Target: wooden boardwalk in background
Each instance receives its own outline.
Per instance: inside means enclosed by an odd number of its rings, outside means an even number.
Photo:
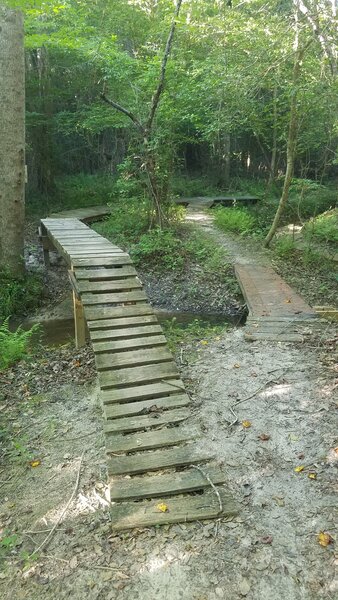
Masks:
[[[84,342],[84,325],[86,321],[94,351],[104,413],[106,419],[104,428],[108,458],[108,468],[112,505],[112,528],[119,529],[214,518],[236,513],[236,507],[224,484],[224,472],[212,462],[212,457],[204,450],[200,440],[201,432],[190,424],[190,400],[173,359],[167,347],[165,336],[150,305],[129,255],[86,226],[77,217],[88,220],[88,208],[41,220],[41,233],[46,259],[50,249],[56,249],[68,264],[74,292],[74,306],[76,318],[76,339],[79,344]],[[220,487],[218,496],[209,481]],[[96,217],[94,208],[89,216]]]
[[[259,341],[296,342],[301,343],[313,335],[314,331],[321,331],[323,321],[319,319],[317,313],[279,276],[271,267],[254,264],[244,264],[236,263],[235,272],[248,308],[249,312],[245,328],[245,338],[250,341]]]

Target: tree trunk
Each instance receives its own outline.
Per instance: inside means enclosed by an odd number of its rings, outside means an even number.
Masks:
[[[0,119],[1,125],[0,148],[0,268],[8,268],[13,275],[17,276],[24,273],[23,251],[24,247],[24,197],[25,175],[25,92],[24,81],[25,71],[23,37],[23,18],[20,12],[11,10],[0,5]]]
[[[270,167],[270,171],[268,183],[268,186],[271,186],[274,182],[276,177],[277,155],[277,122],[278,118],[277,109],[277,82],[274,86],[273,99],[273,141],[271,158]]]
[[[271,227],[264,241],[264,246],[268,248],[276,232],[282,215],[288,200],[290,187],[293,175],[296,151],[298,127],[297,94],[302,61],[304,50],[299,50],[297,19],[296,22],[296,46],[293,70],[290,109],[290,115],[287,145],[287,163],[282,195]]]

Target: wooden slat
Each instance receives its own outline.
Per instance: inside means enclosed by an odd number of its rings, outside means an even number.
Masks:
[[[210,487],[210,483],[201,472],[192,468],[184,471],[167,474],[148,476],[136,476],[130,479],[122,479],[114,480],[110,486],[110,497],[111,501],[119,501],[142,499],[158,497],[162,496],[180,494],[203,489]],[[207,473],[210,480],[215,484],[220,484],[226,481],[225,475],[219,467],[208,466]]]
[[[158,346],[159,347],[166,345],[167,341],[164,335],[160,335],[122,339],[104,342],[93,342],[93,348],[95,353],[98,354],[102,352],[115,352],[127,350],[135,350],[143,348]]]
[[[183,407],[189,405],[190,401],[189,396],[185,393],[181,394],[168,396],[162,398],[145,400],[136,402],[113,405],[105,405],[105,415],[106,419],[114,419],[122,417],[133,416],[144,414],[151,412]]]
[[[145,432],[138,432],[131,434],[124,435],[112,434],[106,434],[106,453],[133,452],[140,450],[148,450],[174,446],[189,441],[197,439],[201,434],[197,429],[184,424],[174,427],[165,427]]]
[[[104,371],[99,373],[99,381],[102,389],[106,389],[114,386],[121,387],[141,383],[149,383],[168,378],[175,378],[179,374],[176,366],[172,361],[168,363],[161,363],[157,365],[145,365],[147,366],[129,368],[113,371]]]
[[[114,457],[108,460],[108,475],[136,474],[158,470],[173,467],[180,467],[203,462],[210,459],[210,454],[200,449],[199,445],[192,444],[170,449],[131,455]]]
[[[105,291],[112,292],[120,290],[137,289],[142,289],[142,285],[138,279],[135,277],[133,278],[126,278],[121,280],[105,281],[94,281],[82,280],[78,282],[78,289],[82,292],[100,292]]]
[[[103,353],[95,355],[96,366],[98,370],[110,369],[114,369],[126,366],[153,364],[165,362],[172,360],[172,356],[169,350],[166,348],[157,347],[159,348],[144,349],[112,353]]]
[[[220,494],[222,506],[222,511],[220,511],[219,501],[214,491],[206,491],[200,495],[173,498],[171,497],[158,500],[145,500],[141,502],[130,502],[116,503],[111,510],[111,526],[113,530],[120,530],[138,527],[147,527],[155,525],[161,525],[173,523],[184,523],[189,521],[211,519],[216,518],[222,515],[227,516],[238,514],[238,508],[229,493],[220,488]],[[161,512],[157,507],[158,503],[165,504],[169,507],[167,512]]]
[[[145,300],[147,297],[144,291],[136,291],[134,292],[127,292],[111,294],[104,294],[106,293],[98,294],[86,294],[86,293],[82,295],[82,301],[85,307],[87,305],[111,303],[121,303]]]
[[[145,337],[148,335],[162,334],[163,332],[161,326],[157,324],[151,325],[147,325],[142,326],[121,328],[122,329],[101,330],[97,330],[91,331],[91,338],[93,342],[95,341],[110,340],[108,339],[116,340],[114,339]]]
[[[85,311],[87,321],[104,319],[111,318],[120,318],[124,317],[133,316],[153,315],[154,311],[152,307],[146,302],[140,302],[139,304],[133,305],[118,307],[108,306],[86,306]]]
[[[79,280],[85,279],[94,281],[101,280],[119,279],[125,277],[136,276],[137,273],[135,268],[132,266],[126,266],[124,267],[107,268],[95,269],[76,269],[76,278]]]
[[[105,329],[118,329],[140,325],[157,324],[157,317],[154,315],[145,315],[132,317],[110,319],[100,320],[88,321],[88,327],[92,332],[96,329],[102,330]]]
[[[101,399],[104,404],[113,404],[119,402],[128,402],[146,399],[155,399],[168,394],[178,394],[180,391],[185,392],[185,388],[183,382],[179,379],[174,379],[169,382],[164,382],[142,385],[115,390],[103,391],[101,393]]]
[[[257,341],[262,340],[260,341],[292,342],[296,342],[300,343],[304,342],[304,337],[300,335],[296,334],[278,334],[260,333],[250,334],[245,333],[244,336],[248,341]]]
[[[173,410],[169,410],[162,413],[150,413],[147,415],[140,415],[136,417],[131,417],[121,418],[114,420],[110,420],[104,425],[104,433],[120,433],[124,432],[126,433],[159,426],[178,423],[184,421],[190,416],[190,412],[185,409],[175,409]]]
[[[87,267],[98,266],[112,266],[115,264],[125,265],[132,264],[132,262],[128,254],[124,253],[120,255],[113,258],[108,257],[94,258],[75,258],[71,261],[74,267],[84,267],[89,266]]]

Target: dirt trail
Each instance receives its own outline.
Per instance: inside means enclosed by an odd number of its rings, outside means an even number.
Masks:
[[[239,505],[239,514],[234,519],[177,525],[111,535],[108,508],[105,502],[105,478],[104,451],[100,434],[100,412],[95,388],[75,385],[63,387],[40,398],[39,404],[17,417],[19,425],[29,426],[38,452],[45,456],[39,470],[22,471],[17,464],[10,465],[1,478],[10,479],[2,488],[3,502],[0,513],[5,528],[18,530],[23,543],[6,559],[6,567],[0,577],[0,593],[3,599],[62,600],[70,597],[76,600],[214,600],[221,598],[228,600],[313,600],[338,598],[338,579],[335,574],[338,563],[336,530],[338,445],[336,424],[337,386],[330,347],[245,342],[241,329],[227,331],[212,343],[201,345],[198,361],[188,365],[188,351],[181,351],[182,372],[193,399],[193,420],[204,430],[202,444],[210,450],[227,473],[229,486]],[[29,553],[44,539],[62,511],[74,489],[80,457],[84,450],[83,465],[77,498],[58,526],[45,553],[24,567],[23,552]],[[250,254],[242,243],[215,232],[215,236],[238,258],[240,249],[243,260],[251,260]],[[321,531],[330,533],[332,541],[326,548],[319,544],[318,535]],[[20,534],[28,530],[48,530],[40,534]],[[259,259],[268,260],[263,252]],[[85,435],[75,442],[77,434]]]

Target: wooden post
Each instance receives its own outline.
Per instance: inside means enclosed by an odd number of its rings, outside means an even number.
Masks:
[[[73,309],[74,315],[75,335],[75,339],[76,349],[84,346],[86,342],[86,323],[85,319],[83,306],[77,286],[77,282],[73,270],[68,271],[70,281],[72,285],[73,291]]]
[[[42,224],[39,228],[39,236],[43,249],[43,254],[45,267],[48,269],[50,266],[50,260],[49,251],[53,249],[53,246],[50,241],[46,234],[46,230]]]

